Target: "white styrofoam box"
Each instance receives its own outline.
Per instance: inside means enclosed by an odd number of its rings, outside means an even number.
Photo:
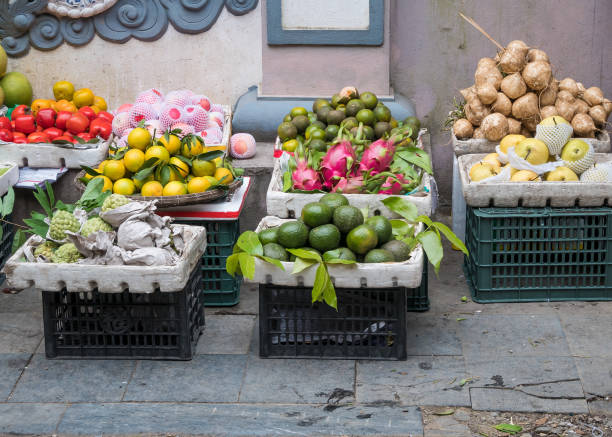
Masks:
[[[377,263],[358,263],[349,265],[339,264],[327,264],[329,274],[335,287],[350,288],[374,287],[379,288],[400,287],[414,288],[419,287],[421,283],[424,259],[423,249],[419,244],[413,251],[410,258],[403,262]],[[255,273],[252,282],[259,283],[272,283],[277,285],[313,287],[315,279],[316,266],[311,267],[295,275],[291,274],[294,264],[293,262],[282,262],[284,271],[273,265],[255,257]],[[267,216],[261,220],[255,232],[279,225],[290,220]]]
[[[467,154],[486,153],[486,154],[496,152],[495,148],[500,142],[493,142],[486,139],[475,139],[461,140],[457,139],[453,131],[451,129],[451,137],[455,155],[459,156]],[[609,153],[611,150],[611,146],[610,137],[607,131],[602,131],[597,134],[596,138],[579,138],[592,144],[593,147],[596,153]]]
[[[31,287],[41,290],[50,291],[61,291],[64,287],[70,292],[89,292],[97,288],[99,292],[108,293],[115,293],[122,292],[126,289],[133,293],[152,293],[158,288],[163,292],[173,292],[180,291],[184,288],[191,273],[206,249],[206,232],[205,227],[181,225],[172,225],[184,228],[185,244],[183,255],[175,265],[168,266],[93,265],[65,263],[60,264],[48,263],[39,263],[22,261],[24,254],[22,246],[6,263],[3,270],[7,277],[7,284],[9,288],[21,290]],[[30,246],[41,237],[33,236],[27,240],[25,244]]]
[[[78,148],[78,143],[75,148],[70,148],[55,144],[32,144],[10,143],[0,142],[0,154],[2,158],[18,163],[19,167],[42,168],[58,168],[65,167],[71,169],[81,169],[81,165],[90,166],[95,166],[105,159],[108,153],[109,146],[112,141],[112,137],[108,140],[99,142],[93,148]]]
[[[231,134],[232,136],[232,109],[230,105],[221,105],[223,109],[225,114],[224,121],[223,133],[221,143],[217,144],[204,144],[208,147],[225,146],[226,150],[229,145]]]
[[[463,195],[461,181],[458,166],[458,158],[455,154],[453,157],[453,169],[452,192],[452,208],[451,212],[452,230],[461,241],[465,242],[466,205],[465,199]]]
[[[458,162],[463,194],[467,205],[474,207],[514,207],[518,206],[533,207],[571,207],[577,205],[584,207],[597,207],[605,204],[612,205],[612,182],[601,183],[587,182],[506,182],[488,183],[484,182],[472,183],[469,178],[469,171],[472,166],[483,158],[486,154],[471,154],[458,157]],[[602,154],[596,153],[595,158],[595,163],[612,162],[612,154]]]
[[[14,162],[10,162],[0,161],[0,169],[9,168],[7,172],[0,176],[0,196],[3,196],[8,191],[9,187],[13,186],[18,182],[19,178],[19,169],[18,165]]]

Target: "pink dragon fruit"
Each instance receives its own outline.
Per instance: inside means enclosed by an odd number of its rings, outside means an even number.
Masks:
[[[338,182],[333,188],[332,192],[336,192],[346,194],[357,194],[362,192],[364,180],[362,176],[351,175],[349,178],[341,178]]]
[[[343,141],[330,148],[322,159],[321,166],[325,186],[329,189],[341,178],[346,178],[351,172],[355,163],[356,155],[349,141]]]
[[[396,174],[395,177],[390,176],[386,178],[385,182],[382,184],[381,188],[377,194],[389,194],[396,195],[401,194],[402,188],[402,184],[407,184],[411,182],[410,180],[404,178],[403,174]]]
[[[298,161],[296,170],[292,172],[293,188],[296,189],[308,191],[318,190],[322,189],[322,185],[319,178],[319,174],[313,169],[308,167],[307,161]]]
[[[370,171],[370,175],[375,175],[386,170],[392,161],[395,150],[394,144],[382,138],[370,144],[368,148],[363,153],[359,167],[359,170],[363,172]]]

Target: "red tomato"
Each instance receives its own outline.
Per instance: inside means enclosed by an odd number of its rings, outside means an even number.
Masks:
[[[108,112],[106,111],[101,111],[97,114],[97,118],[101,118],[105,119],[111,123],[113,122],[114,116]]]
[[[86,131],[88,127],[90,122],[88,118],[84,114],[77,112],[70,117],[66,123],[66,128],[70,133],[75,134],[81,133]]]
[[[27,138],[27,142],[30,143],[49,143],[50,141],[49,137],[45,134],[41,132],[34,132],[36,133],[31,133]]]
[[[45,108],[38,111],[36,118],[36,122],[38,126],[42,126],[43,129],[49,128],[54,126],[55,124],[57,114],[56,111],[51,108]]]
[[[63,135],[63,131],[60,129],[55,127],[52,127],[48,128],[43,131],[49,138],[52,141],[58,137]]]
[[[57,115],[55,123],[55,126],[60,129],[65,130],[66,130],[66,122],[69,120],[73,113],[68,111],[60,111]]]
[[[97,116],[96,114],[91,107],[87,106],[82,106],[78,111],[78,112],[83,114],[90,120],[88,121],[93,121]]]
[[[44,128],[42,126],[38,125],[37,124],[35,132],[40,132],[44,131]]]
[[[55,140],[61,140],[70,142],[75,143],[76,141],[71,137],[67,137],[69,136],[61,135],[63,136],[56,137]]]
[[[93,138],[91,134],[87,132],[83,132],[85,133],[80,133],[75,136],[78,137],[82,139],[84,141],[88,141],[92,139]]]
[[[73,139],[73,135],[68,131],[67,130],[63,132],[63,136],[66,136],[72,139]]]
[[[0,129],[7,129],[12,130],[12,126],[11,121],[8,117],[0,117]]]
[[[99,136],[104,139],[108,139],[112,133],[112,127],[111,123],[104,119],[99,118],[91,122],[89,131],[93,138]]]
[[[30,114],[31,115],[25,115],[19,116],[15,118],[15,130],[23,133],[28,134],[32,133],[36,131],[35,121],[34,116]]]
[[[11,114],[11,120],[15,120],[18,117],[23,115],[27,115],[31,114],[30,108],[26,105],[19,105],[14,108],[14,109]]]
[[[13,142],[16,143],[23,143],[23,144],[27,143],[27,138],[25,137],[14,137],[14,138]]]
[[[14,137],[12,131],[8,129],[4,128],[1,128],[0,131],[0,140],[4,141],[5,142],[13,142]]]
[[[13,132],[13,137],[16,138],[26,138],[26,135],[20,132],[15,132],[17,131]]]

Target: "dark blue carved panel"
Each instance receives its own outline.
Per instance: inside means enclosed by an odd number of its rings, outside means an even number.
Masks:
[[[9,0],[0,0],[0,35],[2,46],[10,57],[22,56],[28,53],[30,45],[40,50],[52,50],[65,42],[77,46],[85,45],[92,40],[96,33],[105,40],[117,43],[124,43],[133,37],[141,40],[152,41],[162,37],[170,22],[178,32],[193,34],[204,32],[214,25],[225,6],[230,13],[238,16],[246,14],[257,7],[259,0],[119,0],[113,7],[94,17],[74,19],[67,17],[57,17],[43,12],[48,4],[47,0],[16,0],[9,4]]]

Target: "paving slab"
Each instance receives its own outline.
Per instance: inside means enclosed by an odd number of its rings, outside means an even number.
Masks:
[[[572,353],[576,355],[594,357],[612,357],[612,349],[609,345],[612,338],[612,315],[599,315],[595,313],[591,313],[589,317],[564,314],[561,317],[563,328],[567,337]]]
[[[198,342],[196,354],[246,354],[248,353],[256,317],[253,315],[207,315],[205,329]]]
[[[298,405],[244,405],[210,404],[156,404],[117,403],[113,404],[79,404],[71,405],[66,412],[58,428],[58,434],[109,434],[166,433],[235,436],[262,436],[295,435],[302,436],[325,435],[348,435],[423,436],[421,412],[415,407],[396,408],[385,406],[377,407],[357,406],[338,408],[332,411],[326,411],[323,406]]]
[[[424,437],[472,437],[472,433],[466,423],[460,422],[454,414],[452,415],[439,415],[441,416],[432,415],[429,419],[429,423],[426,424],[425,428]]]
[[[464,362],[462,357],[408,357],[408,361],[385,362],[359,361],[357,368],[357,401],[364,404],[386,402],[397,402],[403,405],[433,405],[470,406],[468,384],[461,385],[461,381],[469,376],[466,371]]]
[[[196,355],[192,361],[139,361],[124,397],[124,401],[187,402],[237,402],[246,364],[246,355]]]
[[[433,355],[439,356],[444,355],[462,355],[462,349],[461,343],[456,331],[457,327],[456,319],[433,313],[427,314],[408,314],[407,319],[407,352],[408,356]]]
[[[47,360],[43,354],[35,354],[32,360],[24,372],[10,399],[13,402],[90,402],[119,401],[122,397],[135,365],[135,361],[117,360]]]
[[[29,360],[32,354],[0,354],[0,400],[4,401],[7,399]]]
[[[42,295],[40,291],[33,288],[29,288],[15,294],[5,293],[0,293],[0,313],[32,312],[42,312]],[[2,289],[2,284],[0,284],[0,292]]]
[[[596,400],[588,403],[589,410],[591,414],[596,415],[603,415],[608,417],[612,417],[612,398],[605,400]]]
[[[253,356],[249,356],[245,378],[240,397],[240,402],[312,403],[330,403],[334,404],[352,402],[354,397],[355,362],[350,360],[316,360],[294,359],[263,359]]]
[[[24,404],[2,403],[0,406],[0,431],[3,435],[10,434],[45,435],[50,435],[54,434],[57,426],[67,406],[60,404],[50,404],[30,403]]]
[[[42,339],[43,335],[42,320],[42,314],[33,312],[9,312],[0,314],[0,353],[34,353]]]
[[[463,352],[466,357],[496,357],[519,356],[570,356],[570,351],[558,316],[536,315],[501,315],[485,315],[465,316],[465,320],[459,322],[459,333],[463,346]]]
[[[238,304],[233,306],[215,307],[206,307],[205,310],[207,324],[209,315],[227,315],[231,314],[242,315],[257,315],[259,302],[258,297],[258,284],[245,283],[244,280],[241,285],[240,300]]]
[[[499,388],[484,388],[472,387],[470,391],[472,406],[473,410],[490,411],[506,411],[529,412],[556,413],[588,413],[587,403],[585,399],[553,399],[533,396],[522,392],[511,389]]]
[[[580,376],[585,394],[588,398],[595,396],[608,397],[612,398],[612,364],[609,358],[575,358],[576,365]]]

